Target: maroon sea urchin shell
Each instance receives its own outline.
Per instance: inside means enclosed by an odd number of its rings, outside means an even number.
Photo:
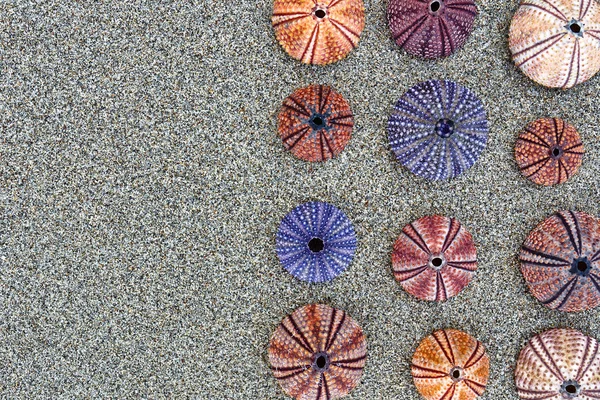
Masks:
[[[396,279],[407,292],[423,300],[429,300],[442,301],[459,293],[471,280],[477,267],[476,250],[471,234],[463,227],[457,219],[436,215],[423,217],[404,227],[394,246],[392,257],[393,271]]]
[[[425,58],[436,58],[448,56],[463,46],[473,28],[474,19],[477,14],[477,9],[473,0],[389,0],[387,12],[389,24],[393,37],[397,44],[413,55]]]
[[[302,307],[285,317],[272,336],[268,351],[272,371],[286,393],[298,400],[327,400],[343,397],[356,387],[360,381],[367,356],[366,343],[362,330],[358,324],[343,311],[321,304],[313,304]]]
[[[520,254],[521,270],[532,294],[545,305],[550,308],[570,312],[581,311],[593,308],[600,304],[600,220],[584,212],[561,211],[546,219],[531,232],[522,246]]]
[[[566,399],[589,400],[600,398],[600,356],[598,343],[594,338],[586,336],[580,332],[572,329],[551,329],[533,337],[521,351],[515,370],[515,381],[518,394],[521,399],[546,400],[562,400]]]

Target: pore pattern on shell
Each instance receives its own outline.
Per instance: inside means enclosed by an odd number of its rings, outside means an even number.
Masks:
[[[323,202],[308,202],[296,207],[284,217],[280,224],[276,238],[276,251],[282,266],[296,278],[309,282],[325,282],[333,279],[347,268],[353,258],[357,243],[354,229],[350,221],[345,214],[333,205]]]
[[[509,32],[509,45],[513,60],[517,66],[530,78],[543,86],[566,89],[587,80],[600,70],[600,9],[595,0],[522,0],[520,5],[512,20]]]
[[[523,175],[535,183],[548,186],[563,183],[576,173],[581,164],[584,150],[579,134],[575,128],[561,119],[555,118],[542,118],[530,123],[520,134],[515,146],[515,158]]]
[[[488,125],[483,104],[474,93],[452,81],[442,80],[430,80],[419,84],[407,91],[398,101],[388,121],[388,134],[391,147],[399,161],[412,172],[427,179],[434,180],[446,179],[458,176],[473,165],[485,147],[487,141]]]
[[[363,0],[275,0],[272,22],[278,41],[289,55],[305,63],[322,65],[337,61],[345,57],[357,45],[365,23]]]
[[[572,329],[551,329],[533,337],[521,351],[518,360],[515,371],[515,381],[520,399],[527,399],[562,400],[566,399],[591,400],[600,398],[600,355],[598,351],[598,342],[593,338],[586,336],[580,332]]]
[[[484,392],[489,377],[489,358],[483,345],[476,339],[464,332],[452,329],[443,329],[436,332],[422,340],[412,358],[411,372],[418,391],[426,400],[474,400]]]
[[[456,50],[464,45],[473,28],[474,19],[477,14],[476,4],[471,0],[389,0],[387,12],[389,25],[396,43],[412,55],[427,58],[435,58],[448,56]]]
[[[336,156],[342,151],[350,139],[354,122],[352,112],[348,103],[340,94],[328,86],[318,85],[312,85],[297,90],[285,99],[278,117],[278,133],[287,149],[291,151],[295,156],[306,161],[314,162],[327,160]]]
[[[521,271],[532,294],[548,308],[571,312],[586,310],[600,305],[600,220],[584,212],[561,211],[546,219],[531,232],[522,246],[520,253]]]
[[[286,393],[298,400],[327,400],[343,397],[359,384],[367,356],[366,341],[361,328],[352,318],[343,311],[321,304],[312,304],[300,308],[284,318],[271,337],[268,354],[272,372]]]
[[[461,224],[457,219],[436,215],[423,217],[405,226],[395,244],[392,256],[393,273],[396,279],[407,292],[414,296],[424,300],[442,301],[459,293],[471,280],[477,268],[476,249],[471,235]]]

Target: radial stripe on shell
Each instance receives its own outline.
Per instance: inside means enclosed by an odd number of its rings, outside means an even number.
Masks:
[[[548,87],[565,89],[587,80],[600,70],[600,19],[599,8],[595,0],[522,0],[519,7],[512,20],[509,32],[509,45],[513,60],[520,69],[530,78],[540,84]]]
[[[418,391],[426,400],[474,400],[484,392],[489,377],[489,358],[483,345],[477,340],[465,332],[453,329],[444,329],[435,332],[422,340],[412,358],[411,372]]]
[[[566,399],[591,400],[600,398],[600,355],[598,349],[598,343],[594,338],[586,336],[580,332],[572,329],[551,329],[533,337],[522,350],[519,356],[515,372],[515,381],[519,398],[526,400],[562,400]]]
[[[545,220],[530,233],[521,248],[520,255],[521,271],[532,294],[548,308],[571,312],[581,311],[593,308],[600,304],[600,220],[584,212],[560,211]]]
[[[337,61],[345,57],[358,43],[360,35],[365,26],[364,6],[362,0],[275,0],[272,22],[278,41],[289,55],[305,63],[323,65]]]
[[[352,112],[348,103],[340,94],[328,86],[318,85],[312,85],[297,90],[285,99],[278,117],[278,133],[287,149],[298,158],[312,162],[328,160],[338,155],[344,148],[350,139],[354,123]]]
[[[392,258],[393,271],[396,279],[407,292],[421,300],[442,301],[457,294],[464,289],[471,280],[477,268],[476,249],[471,235],[461,224],[457,219],[437,215],[423,217],[405,226],[395,243]]]
[[[582,162],[582,157],[584,153],[584,148],[579,134],[575,128],[561,119],[555,118],[542,118],[530,123],[520,134],[515,146],[515,158],[523,175],[535,183],[548,186],[563,183],[577,172]]]
[[[323,202],[308,202],[296,207],[284,217],[280,224],[276,238],[276,252],[283,267],[290,273],[298,279],[312,283],[330,281],[344,271],[352,261],[357,244],[355,232],[351,222],[345,214],[333,205]]]
[[[474,19],[477,14],[477,9],[473,0],[390,0],[387,9],[388,20],[393,38],[398,45],[406,50],[411,55],[427,58],[446,57],[464,45],[473,28]]]
[[[360,326],[344,311],[321,304],[312,304],[300,308],[284,318],[271,337],[268,352],[272,372],[287,395],[299,400],[327,400],[343,397],[359,384],[367,356],[366,340]]]
[[[482,103],[473,92],[455,82],[444,80],[429,80],[421,83],[408,90],[398,101],[388,121],[388,134],[391,147],[399,161],[415,174],[430,180],[438,180],[456,177],[472,166],[486,146],[488,131],[488,125],[484,108]]]

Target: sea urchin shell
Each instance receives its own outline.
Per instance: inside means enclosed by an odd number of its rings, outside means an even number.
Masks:
[[[403,47],[409,54],[426,58],[435,58],[448,56],[456,50],[464,45],[473,28],[474,19],[477,14],[477,9],[473,0],[390,0],[387,9],[388,19],[393,38],[399,46]]]
[[[489,358],[483,345],[476,339],[464,332],[452,329],[438,330],[422,340],[413,356],[411,370],[416,387],[420,394],[428,400],[473,400],[484,392],[489,374]]]
[[[282,219],[276,237],[276,249],[280,262],[285,269],[297,278],[309,282],[325,282],[333,279],[347,268],[351,262],[355,251],[357,242],[353,226],[345,214],[333,205],[322,202],[307,202],[295,208]]]
[[[275,0],[272,22],[278,41],[289,55],[305,63],[324,65],[344,58],[357,45],[365,23],[363,0]]]
[[[327,400],[343,397],[356,387],[360,381],[367,356],[366,342],[361,327],[343,311],[321,304],[313,304],[302,307],[285,317],[273,334],[269,344],[268,354],[272,371],[286,393],[298,400]]]
[[[429,300],[442,301],[459,293],[471,280],[477,267],[476,250],[471,234],[463,227],[457,219],[436,215],[423,217],[405,226],[395,244],[392,256],[393,271],[396,279],[407,292],[423,300]]]
[[[570,399],[585,400],[591,400],[600,398],[600,355],[598,351],[598,342],[593,338],[586,336],[580,332],[572,329],[551,329],[533,337],[521,351],[515,371],[515,380],[518,394],[521,399],[558,400]]]
[[[448,179],[459,175],[473,165],[486,145],[488,130],[486,115],[482,102],[469,90],[452,81],[440,80],[430,80],[414,86],[399,99],[388,121],[388,134],[391,147],[399,161],[414,173],[430,180]]]
[[[600,70],[600,9],[595,0],[522,0],[520,5],[512,20],[509,32],[509,45],[514,63],[530,78],[543,86],[566,89],[587,80]]]
[[[548,186],[563,183],[576,173],[581,164],[584,150],[579,134],[575,128],[559,118],[543,118],[530,123],[520,134],[515,146],[515,158],[523,175],[535,183]]]
[[[342,151],[350,139],[353,126],[353,116],[349,105],[343,97],[329,86],[317,85],[313,85],[297,90],[285,99],[278,117],[279,124],[278,132],[286,148],[299,158],[308,161],[324,161],[336,156]]]
[[[549,308],[564,311],[581,311],[593,308],[600,304],[600,220],[584,212],[561,211],[546,219],[531,232],[522,246],[520,251],[521,271],[533,295]]]

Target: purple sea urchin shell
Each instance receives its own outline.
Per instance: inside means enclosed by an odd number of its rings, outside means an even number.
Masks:
[[[476,4],[471,0],[389,0],[387,12],[389,25],[396,43],[412,55],[427,58],[435,58],[448,56],[456,50],[464,45],[473,28],[474,19],[477,14]]]
[[[399,161],[415,174],[430,180],[438,180],[456,177],[473,165],[486,145],[488,130],[486,115],[482,102],[470,90],[451,81],[443,80],[430,80],[419,84],[408,90],[398,101],[388,121],[388,134],[391,147]]]
[[[298,279],[312,283],[330,281],[346,269],[351,262],[356,248],[356,238],[354,229],[350,221],[345,214],[333,205],[322,202],[308,202],[297,207],[285,216],[280,224],[276,239],[276,250],[280,261],[283,267]]]

